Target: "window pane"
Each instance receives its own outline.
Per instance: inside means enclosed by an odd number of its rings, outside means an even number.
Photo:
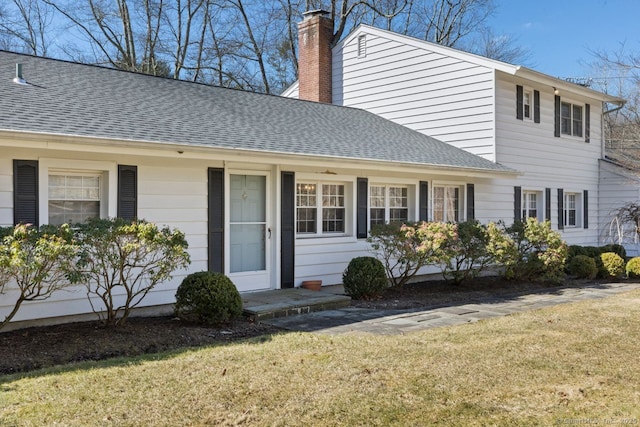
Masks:
[[[401,187],[389,187],[389,207],[393,208],[396,207],[408,207],[407,196],[407,188]]]
[[[385,224],[385,209],[383,208],[374,208],[370,209],[370,222],[371,226],[381,224]]]
[[[297,233],[316,233],[316,208],[297,208]]]
[[[582,107],[573,105],[573,135],[578,136],[582,136]]]
[[[377,186],[372,186],[370,189],[371,194],[370,195],[370,205],[372,208],[385,208],[385,187]]]
[[[531,93],[529,92],[524,92],[523,107],[524,105],[524,117],[526,118],[530,118],[531,116]]]
[[[298,183],[297,186],[297,206],[316,206],[316,184],[302,184]]]
[[[433,190],[434,194],[433,199],[433,209],[434,211],[433,216],[433,220],[439,222],[444,222],[444,187],[434,187]]]
[[[324,208],[322,214],[323,218],[322,232],[344,232],[344,209],[338,208]]]
[[[85,221],[90,218],[100,218],[100,184],[101,180],[99,175],[73,175],[53,174],[49,176],[49,186],[48,190],[49,202],[49,223],[56,225],[67,223],[80,223]]]
[[[571,104],[567,103],[561,103],[561,133],[571,135]]]
[[[445,220],[448,222],[457,222],[459,217],[458,214],[458,199],[459,189],[454,187],[446,187],[445,204]]]
[[[391,209],[390,210],[390,217],[389,221],[392,222],[407,222],[408,220],[408,209],[402,208],[393,208]]]

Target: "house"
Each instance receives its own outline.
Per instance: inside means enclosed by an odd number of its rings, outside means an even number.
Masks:
[[[306,57],[318,57],[322,68],[309,70],[301,65],[299,81],[285,91],[282,96],[314,100],[363,109],[496,163],[518,170],[521,174],[484,182],[475,186],[476,218],[481,221],[502,220],[508,224],[525,217],[547,218],[569,244],[595,245],[602,241],[603,214],[610,210],[599,182],[604,154],[603,115],[623,105],[624,100],[549,76],[531,69],[494,60],[362,24],[333,47],[328,46],[333,25],[321,10],[307,14],[299,29],[299,48],[301,63],[307,65]],[[443,219],[432,209],[430,219]]]
[[[342,273],[351,258],[368,254],[367,231],[372,223],[393,220],[417,220],[432,217],[458,220],[495,215],[478,209],[476,188],[491,188],[495,181],[516,179],[517,171],[445,143],[361,109],[246,92],[80,64],[0,51],[0,227],[19,223],[46,224],[82,221],[90,216],[139,218],[180,229],[186,234],[192,262],[189,269],[155,289],[142,303],[152,307],[174,303],[177,287],[185,274],[205,270],[225,272],[242,292],[293,287],[308,279],[321,279],[326,284],[340,283]],[[92,313],[84,289],[76,288],[46,300],[25,304],[14,321],[18,322],[44,318],[57,322]],[[7,298],[0,296],[0,317],[8,309]]]

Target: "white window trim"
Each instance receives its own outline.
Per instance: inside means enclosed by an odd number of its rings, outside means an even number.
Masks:
[[[582,228],[584,217],[583,207],[584,203],[583,199],[584,195],[582,191],[564,190],[563,195],[563,223],[565,230],[578,230]],[[565,217],[567,217],[568,207],[567,199],[569,195],[574,195],[577,197],[575,198],[576,224],[574,225],[569,225]]]
[[[50,158],[39,158],[39,169],[38,184],[40,189],[38,198],[39,206],[39,216],[43,224],[48,223],[49,215],[49,200],[48,193],[50,173],[62,173],[66,172],[75,174],[78,173],[101,174],[103,178],[102,183],[101,208],[101,218],[117,217],[117,163],[113,162],[66,159]]]
[[[547,208],[546,204],[545,189],[537,188],[533,187],[522,188],[521,203],[521,215],[525,208],[525,195],[528,193],[535,193],[537,196],[537,219],[540,223],[546,219],[545,217]],[[522,220],[526,220],[526,216],[522,216]]]
[[[458,208],[458,218],[457,223],[466,221],[466,211],[467,189],[466,183],[439,181],[435,181],[430,185],[429,194],[429,217],[431,221],[435,221],[435,187],[455,187],[459,189]]]
[[[584,140],[586,121],[586,103],[577,101],[567,98],[561,97],[560,102],[560,135],[563,137],[570,138],[583,141]],[[580,107],[582,111],[582,135],[575,135],[573,132],[573,109],[574,105]],[[571,111],[570,128],[571,132],[570,134],[562,132],[562,104],[566,104],[571,104]]]
[[[318,175],[302,174],[296,174],[295,187],[296,191],[295,214],[296,230],[295,228],[296,239],[307,239],[330,238],[348,237],[352,238],[354,236],[355,222],[356,221],[354,204],[356,203],[354,192],[355,182],[352,178],[345,178],[338,175],[332,176],[330,180],[319,179]],[[322,185],[344,185],[344,207],[345,211],[344,218],[344,232],[322,232],[322,207],[320,202],[322,197],[321,190],[318,194],[318,192]],[[316,184],[316,233],[299,233],[297,229],[297,214],[298,210],[297,199],[297,188],[298,184]]]
[[[401,183],[397,182],[372,181],[374,182],[369,182],[368,190],[367,211],[367,215],[368,221],[367,228],[370,232],[371,226],[371,209],[373,208],[371,205],[371,187],[385,187],[385,222],[388,223],[390,213],[389,198],[388,191],[389,187],[398,187],[407,189],[407,210],[408,222],[415,222],[417,217],[417,201],[416,188],[419,186],[413,181]]]
[[[524,121],[534,122],[534,90],[529,87],[523,86],[523,91],[522,116]],[[526,95],[529,94],[529,117],[525,113],[525,105],[528,105],[525,103]]]

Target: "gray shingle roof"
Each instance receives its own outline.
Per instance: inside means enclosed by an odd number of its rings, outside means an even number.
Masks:
[[[267,152],[442,166],[498,172],[514,171],[362,110],[310,102],[143,75],[111,69],[0,51],[0,130],[96,137],[121,140],[179,144]],[[13,83],[17,63],[23,64],[23,76],[31,85],[25,86]]]

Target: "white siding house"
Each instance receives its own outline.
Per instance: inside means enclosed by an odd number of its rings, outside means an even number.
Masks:
[[[361,25],[334,47],[332,53],[332,99],[334,104],[361,108],[462,149],[521,172],[520,176],[494,180],[475,188],[477,216],[481,221],[502,220],[508,223],[527,215],[550,220],[553,228],[561,230],[563,238],[570,244],[595,245],[599,243],[601,218],[599,182],[599,161],[603,156],[602,118],[608,109],[623,104],[623,100],[543,74],[527,68],[497,61],[365,25]],[[285,91],[284,96],[298,97],[298,82]]]
[[[369,254],[366,237],[372,221],[425,219],[444,196],[456,201],[446,214],[459,219],[490,216],[474,205],[475,188],[491,188],[495,180],[516,176],[518,172],[362,110],[240,91],[0,51],[0,99],[0,225],[61,223],[76,217],[72,202],[64,215],[54,210],[59,201],[51,190],[86,177],[98,189],[95,199],[100,217],[135,217],[180,229],[186,234],[192,263],[187,271],[179,271],[171,283],[163,283],[144,300],[144,306],[165,306],[174,302],[176,288],[187,273],[206,270],[226,273],[242,292],[299,286],[304,279],[321,279],[324,285],[340,283],[344,269],[353,257]],[[13,320],[17,323],[45,318],[60,321],[92,312],[84,288],[77,287],[44,301],[26,303]],[[0,296],[0,316],[4,316],[12,302],[11,293]],[[13,82],[17,63],[21,65],[27,85]],[[118,189],[131,188],[134,192],[125,198]]]

